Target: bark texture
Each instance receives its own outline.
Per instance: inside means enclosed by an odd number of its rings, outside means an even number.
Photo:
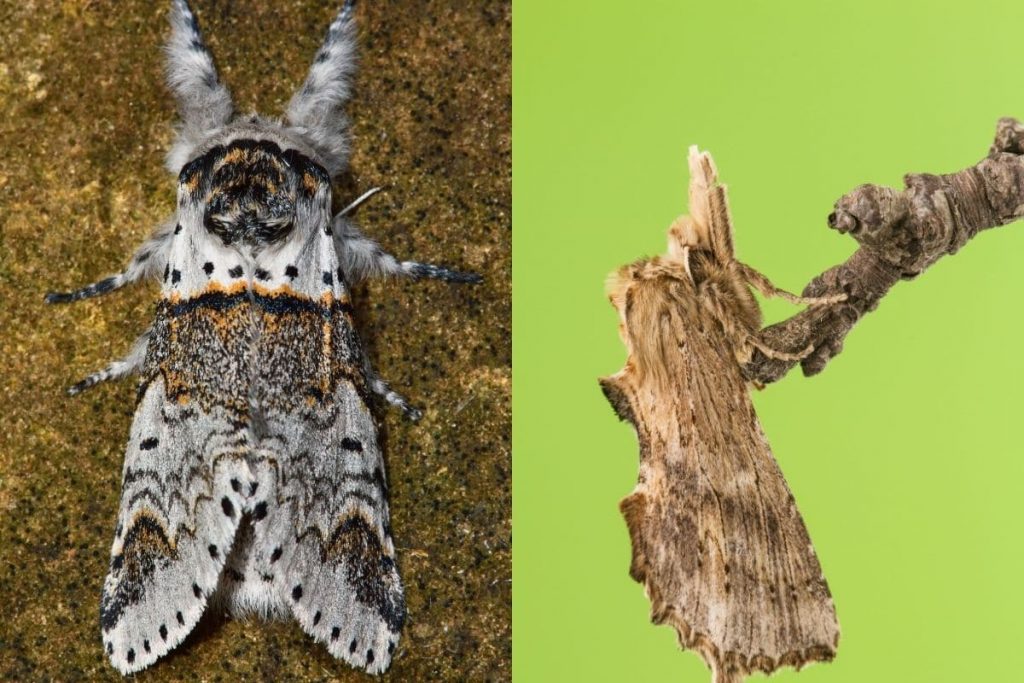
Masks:
[[[844,338],[854,326],[901,279],[913,279],[946,254],[954,254],[979,232],[1015,221],[1024,215],[1024,125],[1013,118],[1000,119],[995,139],[987,157],[970,167],[948,175],[907,174],[903,191],[871,184],[860,185],[837,201],[828,221],[830,227],[857,240],[860,246],[845,262],[829,269],[810,281],[802,293],[810,298],[844,293],[847,297],[841,302],[809,308],[786,320],[763,329],[758,336],[762,346],[795,354],[809,346],[814,350],[800,361],[769,356],[757,349],[743,368],[746,378],[765,385],[781,378],[799,362],[806,377],[816,375],[842,350]]]

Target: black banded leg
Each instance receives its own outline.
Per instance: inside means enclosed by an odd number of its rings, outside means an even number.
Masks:
[[[70,292],[51,292],[46,294],[45,299],[47,304],[68,303],[103,295],[116,290],[132,282],[126,273],[120,273]]]
[[[173,237],[176,232],[176,223],[172,218],[160,225],[149,239],[136,251],[125,271],[108,277],[71,292],[50,292],[44,297],[48,304],[68,303],[107,294],[146,277],[157,278],[162,276],[167,260],[167,256]]]
[[[418,421],[422,416],[422,412],[418,409],[410,405],[408,401],[401,395],[395,391],[383,380],[378,376],[371,372],[369,375],[369,386],[372,391],[380,396],[389,404],[398,408],[402,411],[406,418],[414,422]]]
[[[411,261],[405,261],[400,264],[404,273],[415,279],[437,279],[445,282],[454,283],[476,284],[482,282],[482,278],[479,274],[455,271],[444,267]]]
[[[129,353],[123,358],[113,362],[103,369],[90,375],[74,385],[67,390],[68,394],[74,396],[102,382],[121,379],[140,371],[144,363],[152,330],[147,330],[135,343]]]

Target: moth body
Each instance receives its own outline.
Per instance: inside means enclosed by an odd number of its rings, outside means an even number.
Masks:
[[[163,283],[153,322],[128,355],[71,388],[72,394],[109,379],[141,374],[137,407],[126,450],[120,510],[100,607],[103,647],[114,666],[125,675],[143,669],[180,644],[210,607],[237,615],[290,616],[336,657],[375,674],[388,669],[407,614],[391,533],[383,457],[370,404],[376,395],[416,419],[420,413],[374,372],[355,331],[349,287],[370,276],[432,277],[452,282],[476,282],[480,278],[438,266],[396,259],[360,232],[344,213],[332,215],[332,178],[345,167],[348,123],[342,112],[354,67],[355,33],[351,1],[340,10],[284,120],[236,115],[186,1],[174,0],[170,14],[172,31],[168,49],[168,80],[184,120],[167,162],[178,178],[176,211],[136,253],[126,271],[71,293],[47,295],[51,303],[89,298],[147,277]]]
[[[651,603],[652,621],[674,626],[682,646],[697,651],[711,669],[714,683],[737,683],[750,672],[831,660],[840,636],[831,596],[801,517],[754,412],[741,366],[754,348],[770,352],[755,339],[762,319],[751,285],[773,294],[779,292],[764,277],[735,260],[724,186],[719,185],[710,156],[691,150],[691,216],[677,220],[669,230],[669,255],[640,261],[620,269],[609,281],[609,296],[620,315],[620,331],[629,354],[624,369],[600,383],[617,414],[635,427],[640,445],[638,485],[620,504],[632,541],[631,577],[643,584]],[[813,304],[832,301],[792,299]]]

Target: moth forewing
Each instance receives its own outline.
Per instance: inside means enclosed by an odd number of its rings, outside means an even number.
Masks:
[[[677,245],[668,256],[639,262],[619,271],[611,298],[619,313],[628,356],[624,369],[600,382],[618,417],[635,425],[640,447],[639,484],[619,505],[627,523],[633,550],[630,575],[646,587],[654,622],[674,625],[682,647],[697,650],[712,671],[716,683],[739,681],[748,673],[832,659],[839,635],[832,599],[800,514],[758,422],[738,360],[748,353],[754,303],[742,271],[718,260],[722,252],[680,242],[679,221],[669,235]],[[701,192],[716,192],[705,173],[697,184]],[[714,171],[709,159],[698,168]]]

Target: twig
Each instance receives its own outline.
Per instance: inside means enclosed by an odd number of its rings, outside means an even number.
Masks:
[[[806,377],[819,373],[842,348],[845,337],[861,317],[876,307],[880,299],[901,279],[913,279],[946,254],[954,254],[979,232],[1015,221],[1024,215],[1024,125],[1013,118],[1001,118],[989,156],[969,168],[947,175],[907,174],[903,191],[876,185],[861,185],[840,199],[828,219],[829,226],[856,239],[861,246],[843,263],[820,274],[805,287],[803,296],[816,297],[845,292],[847,298],[840,303],[809,308],[786,320],[761,330],[758,338],[765,347],[793,353],[812,345],[814,350],[799,362]],[[798,362],[771,358],[756,350],[742,369],[749,380],[764,384],[779,380]]]

